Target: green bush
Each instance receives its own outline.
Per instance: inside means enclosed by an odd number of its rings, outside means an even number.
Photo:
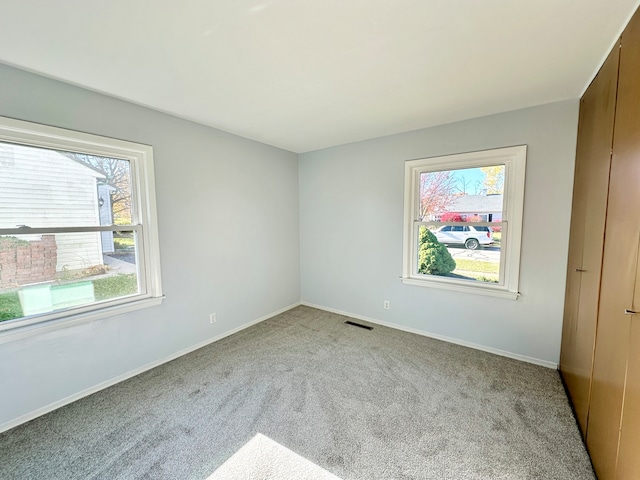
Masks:
[[[440,275],[446,275],[452,272],[456,267],[456,263],[444,245],[438,242],[434,234],[427,227],[421,227],[420,232],[419,263],[418,268],[418,272],[423,274]]]

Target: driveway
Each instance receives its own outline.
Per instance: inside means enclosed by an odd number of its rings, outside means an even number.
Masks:
[[[462,247],[453,247],[449,246],[448,250],[454,259],[461,258],[472,260],[485,261],[495,263],[500,263],[500,248],[495,246],[480,248],[476,250],[469,250]]]
[[[127,256],[111,256],[104,254],[103,257],[105,265],[109,266],[109,273],[125,274],[129,274],[136,273],[137,271],[135,263],[130,263]],[[132,254],[130,258],[135,258]]]

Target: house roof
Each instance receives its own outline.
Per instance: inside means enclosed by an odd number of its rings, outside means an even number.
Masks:
[[[466,195],[457,197],[453,204],[447,209],[447,211],[459,213],[474,213],[497,212],[501,212],[503,208],[503,195],[499,194],[493,195]]]

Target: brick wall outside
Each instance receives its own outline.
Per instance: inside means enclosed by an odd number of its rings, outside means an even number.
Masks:
[[[25,245],[0,250],[0,288],[9,288],[27,284],[55,280],[57,259],[57,247],[54,235],[43,235],[41,240],[32,241]]]

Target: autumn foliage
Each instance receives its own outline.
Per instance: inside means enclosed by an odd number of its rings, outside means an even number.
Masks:
[[[452,171],[438,171],[436,172],[422,173],[420,176],[420,215],[422,220],[427,220],[432,215],[436,215],[445,211],[452,204],[455,199],[453,193],[458,181],[454,176]]]
[[[464,221],[461,216],[460,214],[452,212],[447,212],[440,216],[441,217],[440,221],[443,222],[462,222]]]

